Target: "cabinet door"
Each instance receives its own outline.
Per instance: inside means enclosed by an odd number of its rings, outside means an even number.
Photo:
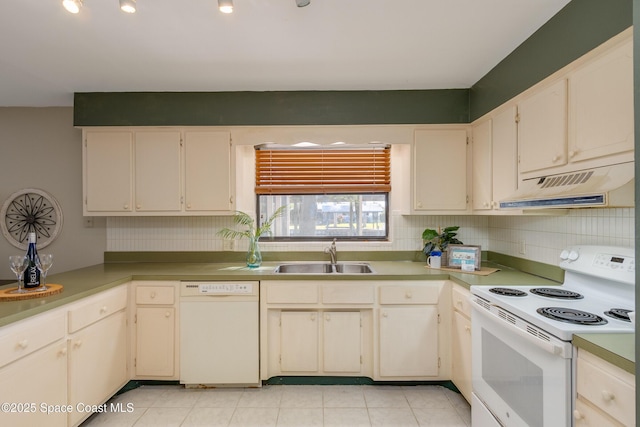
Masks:
[[[131,132],[113,132],[87,131],[85,135],[84,169],[85,189],[85,213],[120,212],[132,212],[132,194],[133,140]]]
[[[181,210],[181,200],[180,132],[135,132],[135,186],[136,212],[151,212],[156,211],[177,212]]]
[[[175,373],[175,309],[171,307],[137,307],[136,312],[136,361],[135,368],[136,376],[148,376],[155,377],[159,376],[172,377]]]
[[[66,341],[61,340],[14,362],[0,370],[0,384],[4,384],[0,389],[0,402],[16,403],[15,412],[0,411],[0,425],[16,427],[27,427],[40,426],[63,427],[67,425],[67,414],[60,412],[48,414],[41,410],[41,404],[50,405],[67,405],[67,352]],[[29,403],[37,405],[25,407],[21,406]]]
[[[567,84],[565,79],[561,79],[552,85],[537,92],[522,101],[518,105],[518,113],[519,169],[520,173],[525,173],[552,167],[561,166],[567,163],[567,100],[566,91]]]
[[[452,323],[452,381],[460,391],[465,398],[470,402],[472,389],[471,382],[471,321],[464,316],[459,311],[454,311]]]
[[[630,39],[621,45],[594,60],[578,70],[569,77],[569,161],[574,162],[634,150],[633,59],[632,40]]]
[[[231,177],[230,136],[228,132],[194,132],[185,133],[185,210],[190,211],[227,211],[232,209]]]
[[[357,373],[361,371],[361,316],[359,311],[357,312],[325,312],[323,326],[323,360],[325,372],[348,372]]]
[[[282,372],[317,372],[319,368],[318,361],[318,341],[319,337],[318,328],[318,312],[293,312],[283,311],[281,314],[281,358],[280,363]]]
[[[438,315],[436,306],[426,306],[422,307],[381,308],[379,323],[379,349],[380,376],[393,377],[422,377],[438,375]]]
[[[100,405],[121,388],[128,380],[127,366],[126,323],[126,316],[123,310],[75,333],[70,336],[68,353],[69,359],[68,371],[69,385],[68,392],[69,402],[75,409],[78,404],[87,405]],[[91,414],[73,410],[69,418],[70,424],[74,425]]]
[[[517,139],[516,110],[514,105],[503,112],[495,116],[492,121],[492,204],[495,209],[499,208],[499,201],[508,197],[517,190],[518,180],[517,148],[518,144]]]
[[[414,176],[414,210],[422,211],[433,210],[467,210],[467,194],[466,179],[467,168],[466,149],[467,137],[466,130],[416,130],[415,135],[415,140],[413,166]]]
[[[473,191],[473,210],[487,210],[492,208],[492,187],[493,183],[492,176],[492,120],[487,120],[473,127],[472,132]]]

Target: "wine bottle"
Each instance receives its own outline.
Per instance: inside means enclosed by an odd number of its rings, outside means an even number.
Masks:
[[[29,262],[28,266],[24,273],[23,280],[25,290],[26,289],[36,288],[40,286],[40,272],[36,264],[36,260],[38,256],[36,248],[36,233],[30,232],[28,236],[28,246],[26,256],[28,258]]]

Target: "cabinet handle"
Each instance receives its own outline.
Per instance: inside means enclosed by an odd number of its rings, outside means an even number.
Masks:
[[[603,390],[601,394],[604,401],[609,402],[615,399],[615,397],[614,393],[607,390]]]
[[[22,339],[24,340],[20,340],[17,344],[18,347],[22,349],[26,349],[28,345],[28,340],[26,339]]]
[[[314,313],[310,315],[310,319],[311,321],[315,321],[316,319],[316,314]]]
[[[65,347],[61,348],[58,352],[58,356],[65,356],[67,353],[67,349],[68,348]]]
[[[484,202],[483,205],[483,207],[487,208],[490,207],[490,203],[488,202]]]
[[[156,296],[156,292],[151,292],[150,297],[152,299],[154,299]]]
[[[123,207],[124,210],[128,210],[129,209],[129,205],[128,204],[124,204]]]
[[[325,314],[325,319],[326,321],[330,321],[331,319],[331,318],[330,314]]]
[[[386,318],[388,317],[388,313],[386,312],[382,312],[382,317]]]
[[[74,348],[78,348],[82,346],[82,340],[77,340],[79,341],[75,341],[73,345]]]
[[[412,293],[408,291],[407,291],[405,295],[405,296],[407,299],[411,299],[412,297]]]
[[[470,326],[466,325],[465,326],[465,330],[466,332],[470,332],[471,330]]]
[[[558,161],[560,158],[560,156],[558,155],[554,155],[552,158],[552,162],[554,163]]]
[[[172,315],[171,314],[168,310],[165,314],[165,317],[168,318]]]
[[[421,201],[417,201],[416,205],[418,208],[422,208],[423,206]]]
[[[572,158],[577,154],[577,151],[571,150],[572,151],[569,151],[568,155],[571,159]]]
[[[580,411],[576,409],[573,412],[574,419],[579,420],[583,419],[584,418]]]
[[[186,209],[191,209],[191,205],[189,202],[186,207],[188,208]]]
[[[143,207],[139,204],[136,204],[136,209],[139,210]]]
[[[103,314],[107,312],[107,306],[102,306],[100,309],[100,314]]]
[[[456,302],[456,304],[460,307],[462,307],[463,303],[462,305],[462,300],[459,300],[459,298]]]

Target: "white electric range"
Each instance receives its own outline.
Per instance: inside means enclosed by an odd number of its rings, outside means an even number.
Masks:
[[[558,286],[515,286],[495,287],[472,286],[472,345],[474,404],[472,413],[478,425],[510,426],[514,425],[571,426],[574,378],[572,335],[589,332],[606,333],[634,333],[635,325],[630,321],[628,313],[635,310],[635,266],[634,249],[602,246],[575,246],[562,251],[559,266],[566,271],[564,282]]]

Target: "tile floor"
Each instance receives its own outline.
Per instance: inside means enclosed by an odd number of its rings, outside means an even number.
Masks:
[[[208,426],[252,427],[285,426],[342,426],[347,427],[370,426],[416,426],[461,427],[470,426],[470,406],[461,395],[442,386],[429,386],[313,385],[272,385],[259,388],[188,389],[176,386],[143,386],[115,397],[106,403],[108,410],[114,404],[122,403],[123,411],[109,411],[94,415],[83,423],[81,427],[108,426],[127,427],[155,426]],[[129,405],[131,412],[125,411]]]

